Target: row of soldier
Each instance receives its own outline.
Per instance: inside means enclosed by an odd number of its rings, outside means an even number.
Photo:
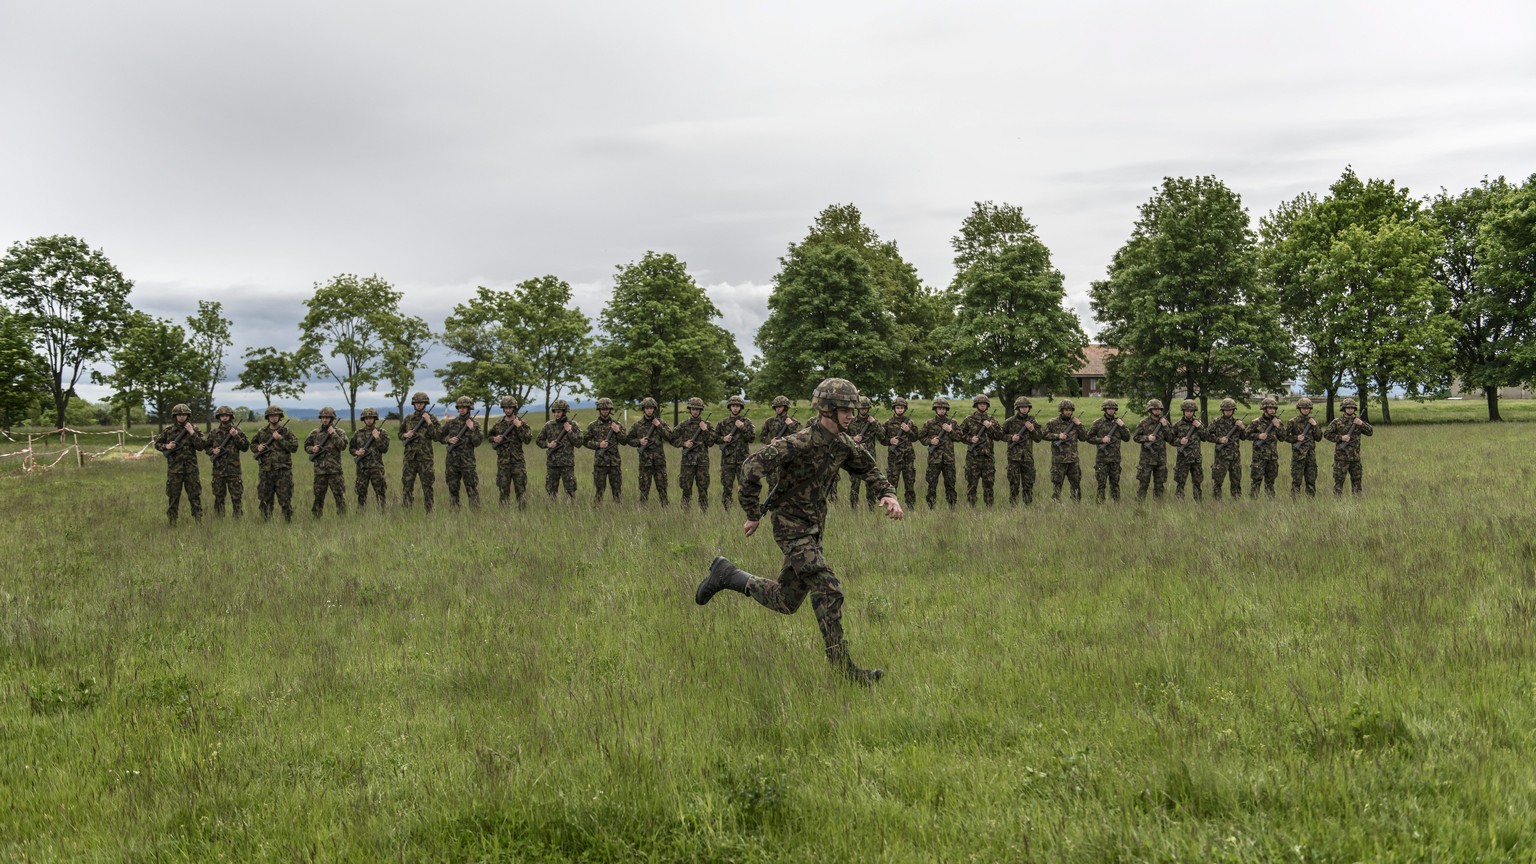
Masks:
[[[1357,495],[1363,488],[1359,437],[1373,434],[1353,399],[1344,399],[1342,415],[1323,428],[1311,414],[1311,400],[1298,400],[1298,415],[1282,422],[1275,399],[1264,399],[1259,417],[1248,423],[1237,417],[1235,400],[1223,399],[1219,416],[1207,426],[1195,418],[1196,402],[1184,400],[1178,421],[1165,416],[1160,400],[1148,400],[1145,417],[1132,429],[1119,416],[1116,400],[1104,400],[1102,416],[1085,426],[1071,400],[1061,400],[1056,418],[1039,420],[1028,397],[1018,397],[1007,420],[991,416],[989,397],[978,394],[968,417],[952,419],[947,398],[933,399],[932,417],[920,423],[908,415],[909,401],[897,397],[889,420],[874,419],[866,396],[846,433],[873,455],[878,445],[888,448],[888,478],[911,508],[917,502],[915,447],[927,447],[926,504],[936,507],[940,485],[951,509],[957,504],[955,447],[965,447],[966,501],[994,505],[994,442],[1005,442],[1010,503],[1032,503],[1035,483],[1034,443],[1050,441],[1052,497],[1081,499],[1080,442],[1094,446],[1097,501],[1120,500],[1121,444],[1138,444],[1137,498],[1164,496],[1168,472],[1167,448],[1173,448],[1175,495],[1182,498],[1187,483],[1195,499],[1202,498],[1203,443],[1215,445],[1211,471],[1214,498],[1228,485],[1234,498],[1241,495],[1241,441],[1251,441],[1250,494],[1274,494],[1281,442],[1291,445],[1292,494],[1315,494],[1317,441],[1334,442],[1334,492],[1341,495],[1346,477]],[[688,418],[673,428],[660,419],[653,398],[641,401],[642,417],[627,428],[614,417],[611,399],[597,400],[598,417],[583,428],[569,417],[569,404],[559,398],[550,405],[553,416],[535,436],[513,397],[502,399],[503,416],[486,431],[472,417],[473,402],[465,396],[455,402],[457,415],[441,421],[427,409],[429,397],[419,392],[412,396],[413,412],[401,420],[397,435],[404,449],[401,499],[410,507],[419,480],[425,510],[434,508],[435,444],[445,445],[445,477],[451,505],[459,505],[461,486],[471,506],[479,502],[475,448],[487,440],[496,452],[499,502],[526,505],[527,477],[524,446],[532,442],[547,454],[546,494],[576,496],[575,450],[593,449],[595,497],[622,497],[621,445],[638,449],[640,501],[647,502],[653,484],[662,505],[669,501],[664,444],[682,450],[679,483],[685,507],[697,492],[701,509],[707,509],[710,491],[710,447],[720,447],[721,504],[728,508],[740,469],[754,443],[766,444],[800,429],[784,395],[772,400],[774,414],[759,428],[743,414],[744,400],[733,396],[719,425],[701,416],[705,405],[698,397],[687,401]],[[202,514],[196,452],[205,451],[212,460],[214,511],[222,516],[226,497],[235,516],[242,515],[243,484],[239,453],[251,451],[259,464],[257,496],[262,516],[292,518],[292,455],[302,448],[314,464],[312,515],[321,516],[328,493],[338,511],[344,511],[343,453],[356,462],[354,489],[358,507],[365,507],[370,490],[382,509],[387,488],[382,459],[391,444],[374,408],[362,410],[363,426],[349,437],[337,429],[334,409],[320,411],[320,424],[301,445],[278,405],[267,408],[264,427],[249,437],[235,424],[229,407],[217,409],[218,427],[205,436],[189,422],[190,408],[179,404],[153,444],[168,460],[168,516],[174,524],[184,491],[194,518]],[[850,481],[849,504],[856,504],[861,492],[857,478]],[[835,477],[825,493],[835,501],[839,495]],[[865,489],[866,504],[875,505],[872,490]]]

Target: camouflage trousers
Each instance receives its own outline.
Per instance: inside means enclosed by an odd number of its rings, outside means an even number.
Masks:
[[[1194,462],[1178,461],[1175,466],[1173,474],[1175,485],[1175,497],[1183,499],[1186,481],[1191,485],[1193,498],[1198,501],[1202,500],[1203,494],[1202,486],[1204,473],[1203,466],[1200,462]]]
[[[1224,482],[1230,477],[1230,487],[1231,497],[1235,499],[1240,498],[1242,494],[1241,477],[1241,467],[1240,458],[1228,459],[1218,457],[1213,460],[1211,472],[1214,499],[1221,499]]]
[[[892,484],[893,494],[905,485],[905,503],[908,508],[915,508],[917,498],[915,462],[915,454],[909,451],[904,454],[900,454],[893,452],[889,455],[887,465],[888,480]]]
[[[732,498],[734,490],[740,479],[741,462],[731,461],[721,461],[720,478],[722,489],[721,501],[722,507],[728,511],[732,508],[733,504]]]
[[[515,461],[498,458],[496,482],[499,494],[499,502],[503,505],[507,504],[514,492],[519,507],[526,506],[527,476],[525,463],[521,460]]]
[[[1062,463],[1053,461],[1051,468],[1051,480],[1053,488],[1052,500],[1060,500],[1064,481],[1069,482],[1071,498],[1075,501],[1081,501],[1081,467],[1079,462]]]
[[[829,504],[838,502],[841,471],[831,477],[827,484],[826,491],[826,499]]]
[[[262,469],[258,476],[257,493],[259,509],[263,519],[269,519],[274,511],[274,500],[283,513],[284,518],[291,521],[293,513],[292,503],[293,481],[291,469]]]
[[[414,501],[414,486],[416,479],[420,477],[423,503],[425,511],[431,513],[434,504],[435,484],[434,462],[429,455],[415,456],[408,454],[405,458],[402,479],[402,505],[407,508],[411,507]]]
[[[211,479],[211,487],[214,498],[213,507],[215,515],[222,517],[225,513],[225,499],[227,495],[230,500],[230,511],[235,518],[243,516],[243,506],[244,488],[242,474],[235,472],[225,474],[215,471]]]
[[[555,499],[562,483],[568,499],[574,500],[577,487],[574,465],[548,465],[545,483],[545,492],[551,500]]]
[[[980,458],[968,457],[965,464],[966,498],[969,505],[973,507],[977,504],[978,485],[981,487],[983,501],[988,506],[994,506],[995,462],[990,458]]]
[[[1315,454],[1299,457],[1293,455],[1291,462],[1292,497],[1297,497],[1304,487],[1307,495],[1312,498],[1316,494],[1317,466]]]
[[[692,501],[694,490],[697,489],[700,510],[707,510],[710,481],[709,463],[700,463],[684,462],[680,467],[679,482],[683,508],[689,507]]]
[[[1137,501],[1145,499],[1150,484],[1153,489],[1154,498],[1160,499],[1164,496],[1167,477],[1167,466],[1165,461],[1154,464],[1144,460],[1138,463],[1136,476],[1138,482]]]
[[[185,491],[190,511],[194,519],[200,519],[203,511],[201,500],[199,471],[195,470],[183,472],[168,472],[165,489],[168,500],[167,515],[170,522],[174,524],[178,520],[180,501],[183,491]]]
[[[824,556],[821,544],[821,526],[774,513],[772,517],[774,537],[785,557],[777,581],[755,576],[748,577],[747,593],[764,607],[783,614],[794,614],[808,595],[823,639],[826,656],[835,666],[845,669],[854,668],[843,633],[842,612],[844,597],[839,581]]]
[[[344,479],[342,473],[332,473],[322,474],[318,473],[314,476],[312,489],[313,493],[312,515],[317,518],[322,516],[326,494],[329,490],[336,511],[339,515],[346,513],[346,503],[344,489]]]
[[[1120,501],[1120,483],[1122,472],[1122,463],[1118,460],[1095,460],[1096,499],[1100,504],[1106,501],[1106,486],[1113,501]]]
[[[1250,497],[1258,497],[1263,486],[1269,497],[1274,497],[1275,491],[1274,487],[1278,472],[1278,456],[1264,459],[1256,459],[1252,462],[1250,470]]]
[[[945,498],[949,506],[953,509],[956,505],[958,499],[956,485],[956,475],[954,462],[939,462],[929,461],[926,467],[925,476],[927,490],[925,499],[930,510],[936,506],[938,493],[938,483],[941,478],[945,488]]]
[[[478,508],[479,503],[478,488],[478,471],[475,463],[456,464],[450,461],[444,468],[450,506],[456,508],[460,506],[460,489],[461,483],[471,508]]]
[[[621,502],[622,490],[622,468],[621,463],[616,462],[608,465],[594,465],[593,480],[595,491],[594,501],[600,502],[604,496],[605,488],[611,489],[611,498],[616,503]]]
[[[663,505],[668,505],[668,485],[665,461],[659,460],[652,462],[642,461],[639,466],[638,481],[639,498],[641,503],[646,503],[653,483],[654,483],[659,502]]]
[[[1363,466],[1360,460],[1342,461],[1336,460],[1333,465],[1334,487],[1334,492],[1336,496],[1342,497],[1346,477],[1350,479],[1352,495],[1357,496],[1363,494]]]
[[[866,505],[870,509],[875,509],[877,502],[873,487],[863,482],[861,477],[851,475],[849,479],[850,490],[848,501],[850,507],[856,507],[862,487]]]
[[[368,490],[373,489],[377,506],[381,511],[386,507],[387,483],[382,464],[377,464],[371,466],[358,468],[354,483],[354,491],[358,509],[362,510],[366,507]]]
[[[1008,461],[1006,470],[1009,487],[1009,498],[1010,504],[1017,503],[1021,498],[1026,505],[1033,504],[1033,490],[1036,478],[1035,463],[1031,460],[1016,459]]]

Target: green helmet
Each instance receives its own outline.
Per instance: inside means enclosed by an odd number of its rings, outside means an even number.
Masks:
[[[335,419],[337,415],[334,409],[330,406],[326,406],[321,409],[318,416],[322,419]]]
[[[790,402],[788,398],[782,394],[774,398],[771,404],[773,408],[785,407],[786,408],[790,406]]]
[[[898,396],[893,399],[892,403],[893,407],[899,406],[902,407],[908,407],[909,404],[907,398],[903,396]]]
[[[474,408],[474,401],[469,397],[465,396],[459,396],[455,402],[455,407],[462,408]]]
[[[1297,409],[1310,409],[1314,407],[1312,400],[1308,397],[1301,397],[1296,404]]]
[[[563,399],[555,399],[550,406],[551,411],[569,411],[569,405],[567,401]]]
[[[932,403],[932,408],[936,411],[941,408],[946,409],[946,410],[950,407],[947,398],[941,396],[935,398]]]
[[[1026,396],[1020,395],[1015,398],[1013,405],[1016,409],[1021,407],[1028,408],[1032,408],[1032,401]]]
[[[1102,410],[1118,410],[1118,404],[1116,400],[1112,399],[1105,399],[1102,404]]]
[[[426,404],[430,402],[428,395],[424,392],[418,391],[412,394],[411,400],[412,404]]]
[[[1075,410],[1075,403],[1069,399],[1064,399],[1060,401],[1058,408],[1060,411],[1064,412],[1068,410]]]
[[[505,411],[516,411],[520,407],[517,398],[511,395],[503,397],[500,401],[500,406]]]
[[[745,401],[740,395],[732,395],[727,401],[727,406],[738,406],[745,407]]]
[[[280,406],[273,404],[274,405],[269,405],[264,414],[264,417],[269,418],[275,416],[281,417],[284,415],[284,411]]]
[[[1153,398],[1148,400],[1145,407],[1145,412],[1150,413],[1153,411],[1162,411],[1164,407],[1160,399]]]
[[[831,413],[840,408],[857,410],[860,396],[855,386],[844,378],[829,378],[823,380],[813,391],[811,399],[813,406],[822,413]]]
[[[1220,410],[1236,410],[1236,401],[1229,397],[1222,400],[1220,404]]]
[[[1345,409],[1350,408],[1354,408],[1358,409],[1358,404],[1355,398],[1351,397],[1347,397],[1342,400],[1341,407]]]
[[[231,407],[227,406],[219,406],[215,412],[215,417],[222,417],[226,416],[233,417],[235,413]]]
[[[368,407],[363,409],[360,415],[361,419],[366,420],[371,418],[377,420],[378,418],[378,413],[376,409],[372,407]]]
[[[654,409],[658,407],[656,400],[651,397],[646,397],[641,400],[640,407],[643,409],[647,408]]]
[[[1278,402],[1272,397],[1265,397],[1261,402],[1261,409],[1278,408]]]
[[[174,405],[170,413],[173,415],[189,415],[192,413],[188,405],[183,403],[179,403]]]
[[[696,409],[703,410],[705,405],[702,399],[698,397],[690,397],[686,403],[686,408],[691,410]]]
[[[982,393],[973,397],[973,407],[977,405],[984,404],[990,406],[990,399],[986,394]]]
[[[1192,399],[1184,399],[1181,403],[1181,411],[1188,411],[1193,412],[1198,410],[1198,403]]]
[[[613,402],[611,398],[607,397],[600,397],[596,403],[596,408],[599,410],[606,410],[611,411],[613,407]]]
[[[870,398],[861,394],[859,397],[859,410],[863,411],[867,411],[871,410],[873,404]]]

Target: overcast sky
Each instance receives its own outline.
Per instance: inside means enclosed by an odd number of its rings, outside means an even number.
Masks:
[[[950,239],[975,200],[1020,204],[1065,273],[1070,303],[1094,333],[1086,297],[1163,176],[1214,174],[1239,192],[1254,219],[1303,190],[1322,192],[1351,163],[1362,176],[1394,178],[1418,195],[1536,172],[1536,4],[1526,2],[1056,3],[781,2],[749,3],[268,2],[257,4],[3,0],[0,12],[0,244],[58,232],[83,237],[135,281],[135,307],[183,320],[199,299],[220,299],[235,324],[236,360],[247,346],[296,344],[303,297],[334,273],[376,273],[405,291],[405,307],[435,326],[478,285],[502,287],[549,272],[572,282],[583,310],[596,319],[618,266],[654,250],[676,253],[711,295],[748,358],[779,258],[827,204],[853,202],[880,236],[894,241],[930,287],[952,278]],[[335,389],[313,384],[304,405],[338,401]],[[260,401],[226,391],[219,401]]]

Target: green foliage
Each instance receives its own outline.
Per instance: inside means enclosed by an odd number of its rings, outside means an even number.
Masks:
[[[402,294],[376,275],[360,278],[351,274],[341,274],[322,284],[316,282],[315,293],[304,302],[308,310],[300,325],[302,336],[302,355],[312,361],[312,374],[328,377],[340,387],[350,413],[350,424],[355,430],[357,394],[360,390],[372,389],[390,372],[388,351],[395,342],[403,320],[398,308]]]
[[[261,393],[264,401],[263,410],[278,398],[298,399],[305,391],[307,370],[313,366],[313,361],[301,352],[283,352],[271,347],[248,348],[243,357],[245,365],[239,377],[236,389]]]
[[[1536,174],[1532,174],[1525,182],[1498,201],[1480,228],[1478,239],[1478,252],[1485,265],[1488,286],[1497,303],[1502,303],[1510,331],[1519,336],[1509,348],[1509,371],[1505,378],[1536,385]]]
[[[199,300],[197,313],[187,319],[188,346],[196,362],[196,381],[198,385],[198,396],[190,404],[195,414],[203,417],[207,429],[213,419],[215,389],[225,375],[225,355],[232,343],[231,329],[232,322],[222,316],[222,302]]]
[[[44,363],[33,348],[31,333],[24,322],[3,305],[0,305],[0,429],[8,429],[15,423],[23,419],[47,387],[47,372]]]
[[[147,405],[156,418],[169,419],[169,408],[178,403],[194,403],[204,392],[205,361],[188,343],[186,329],[169,320],[156,318],[143,312],[132,311],[119,336],[111,356],[114,369],[109,375],[93,374],[93,380],[115,389],[114,402],[123,410],[131,411],[134,406]]]
[[[572,289],[568,283],[551,274],[519,283],[512,293],[518,309],[517,325],[514,329],[514,340],[521,355],[527,358],[532,378],[543,390],[546,419],[549,414],[548,405],[558,392],[578,382],[580,369],[591,350],[590,321],[572,302]]]
[[[518,333],[521,319],[521,307],[513,292],[478,287],[475,297],[457,305],[445,321],[442,343],[458,357],[435,372],[450,395],[467,395],[481,403],[488,404],[505,395],[515,395],[521,404],[527,404],[532,388],[532,364],[524,353]]]
[[[419,317],[401,314],[393,322],[389,342],[384,351],[384,377],[392,387],[385,395],[395,401],[397,406],[396,413],[403,416],[405,403],[414,388],[417,372],[425,367],[423,360],[433,341],[433,334],[425,321]]]

